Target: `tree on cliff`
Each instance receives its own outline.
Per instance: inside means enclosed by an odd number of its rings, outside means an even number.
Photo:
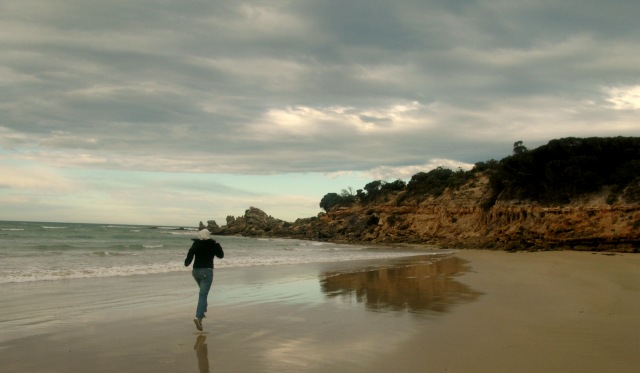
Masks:
[[[327,193],[321,200],[319,206],[327,212],[334,207],[339,206],[348,206],[352,204],[356,201],[356,196],[348,191],[344,190],[339,196],[337,193]]]
[[[327,193],[321,200],[319,204],[319,206],[323,209],[328,212],[329,210],[340,203],[341,197],[336,193]]]
[[[420,172],[414,175],[409,182],[406,187],[407,194],[415,196],[419,195],[426,196],[438,196],[442,194],[446,188],[452,187],[454,188],[458,187],[468,180],[475,173],[472,171],[465,171],[461,169],[455,171],[441,167],[438,167],[426,173]]]
[[[364,189],[367,193],[367,195],[372,197],[376,195],[382,188],[382,182],[381,180],[377,180],[369,183],[364,186]]]
[[[640,137],[616,137],[614,138],[565,138],[551,141],[547,144],[529,151],[516,151],[519,142],[514,143],[514,154],[501,160],[498,169],[491,177],[491,182],[494,198],[532,200],[551,204],[566,203],[576,196],[597,191],[606,185],[612,186],[614,190],[620,190],[636,180],[640,174]]]
[[[514,143],[513,148],[513,154],[521,154],[525,153],[528,149],[523,145],[523,141],[518,141]]]

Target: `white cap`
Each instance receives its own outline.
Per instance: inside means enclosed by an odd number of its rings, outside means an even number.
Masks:
[[[198,233],[199,239],[204,240],[210,239],[210,232],[207,228],[200,230]]]

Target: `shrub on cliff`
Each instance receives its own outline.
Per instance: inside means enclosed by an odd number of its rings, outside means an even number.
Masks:
[[[340,204],[341,202],[341,196],[336,193],[327,193],[321,200],[319,204],[319,206],[323,209],[328,212],[330,209]]]
[[[369,183],[364,186],[364,190],[358,190],[357,196],[360,202],[367,203],[377,201],[397,192],[404,191],[406,187],[406,182],[399,179],[393,182],[389,182],[378,180]]]
[[[498,169],[491,176],[491,185],[495,199],[516,199],[537,201],[548,204],[558,204],[567,203],[576,196],[600,190],[603,186],[608,185],[619,191],[635,180],[640,169],[640,137],[616,137],[614,138],[565,138],[552,141],[535,149],[516,152],[512,155],[501,160]]]
[[[441,167],[438,167],[426,173],[420,172],[413,176],[407,185],[406,190],[408,195],[415,196],[440,196],[446,188],[456,188],[462,185],[473,176],[473,172],[461,170],[455,171]]]

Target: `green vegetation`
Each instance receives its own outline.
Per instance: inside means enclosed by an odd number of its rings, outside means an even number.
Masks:
[[[408,183],[401,180],[387,182],[379,180],[368,183],[354,194],[351,188],[343,190],[341,194],[329,193],[322,198],[319,206],[327,211],[336,206],[349,206],[355,203],[364,204],[382,200],[393,194],[401,194],[400,200],[411,199],[421,199],[440,196],[446,188],[457,188],[474,178],[478,172],[489,173],[492,198],[485,207],[489,208],[499,199],[514,199],[535,201],[545,204],[563,204],[580,195],[597,191],[606,186],[610,187],[611,193],[608,200],[611,204],[625,188],[629,186],[625,201],[637,203],[640,199],[640,137],[616,137],[614,138],[565,138],[551,141],[547,144],[532,150],[527,149],[521,141],[514,142],[513,154],[499,161],[493,160],[476,163],[474,168],[469,171],[460,170],[455,171],[439,167],[428,172],[420,172],[414,175]]]
[[[614,192],[619,192],[640,177],[640,137],[617,137],[612,138],[567,138],[551,141],[546,145],[533,150],[516,153],[500,161],[499,166],[491,177],[491,185],[495,199],[517,199],[538,201],[545,204],[559,204],[568,203],[572,198],[584,194],[598,191],[605,186],[610,186]]]
[[[408,196],[432,196],[436,197],[441,195],[446,188],[456,188],[462,185],[471,178],[475,174],[475,170],[469,171],[459,170],[455,172],[452,170],[439,167],[426,173],[420,172],[413,176],[407,185],[406,190]]]
[[[453,187],[459,187],[472,177],[479,171],[475,168],[470,171],[461,170],[455,171],[439,167],[426,173],[422,172],[414,175],[408,183],[401,180],[397,180],[393,182],[388,182],[379,180],[368,183],[364,186],[364,190],[358,189],[355,195],[347,192],[344,189],[341,194],[333,193],[329,193],[324,196],[320,202],[320,207],[327,211],[334,207],[344,207],[349,206],[355,203],[370,203],[380,201],[393,194],[403,193],[403,198],[420,198],[428,196],[439,196],[446,188]],[[494,160],[492,164],[498,164]],[[481,167],[486,168],[483,163]]]
[[[333,193],[326,194],[320,201],[320,207],[327,211],[334,207],[340,207],[349,206],[357,202],[366,203],[376,201],[378,198],[383,197],[394,191],[401,191],[405,189],[406,183],[400,179],[393,182],[387,182],[378,180],[365,185],[364,190],[358,189],[354,195],[353,191],[351,187],[342,190],[341,194]]]

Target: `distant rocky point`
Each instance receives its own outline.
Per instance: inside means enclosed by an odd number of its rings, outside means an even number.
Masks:
[[[283,235],[287,235],[287,230],[292,224],[279,219],[274,218],[268,215],[263,211],[254,207],[250,207],[243,216],[237,217],[227,216],[226,221],[226,225],[220,226],[213,220],[208,220],[206,227],[201,221],[199,224],[200,229],[208,228],[214,235],[238,235],[252,237],[263,237],[267,236],[271,237]]]

